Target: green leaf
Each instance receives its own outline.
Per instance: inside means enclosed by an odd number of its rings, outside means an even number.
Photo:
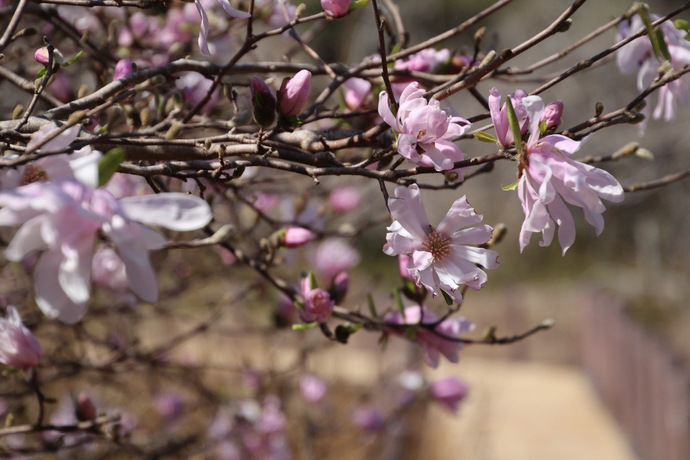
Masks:
[[[661,62],[665,60],[671,61],[672,59],[667,47],[661,28],[653,26],[649,13],[647,5],[638,3],[638,7],[637,11],[644,24],[651,42],[654,53],[657,59]]]
[[[540,121],[539,126],[540,134],[542,135],[546,132],[547,126],[545,121]]]
[[[405,317],[404,308],[400,291],[400,289],[396,289],[393,291],[394,301],[394,302],[396,306],[403,316],[403,318]]]
[[[497,139],[492,135],[486,132],[482,131],[480,132],[474,133],[474,137],[478,140],[484,142],[493,143],[497,143]]]
[[[510,97],[506,98],[507,115],[510,127],[513,134],[514,142],[516,148],[519,154],[522,154],[523,150],[521,132],[519,122]]]
[[[299,331],[305,331],[311,329],[319,324],[317,323],[319,322],[310,322],[312,323],[302,324],[296,324],[292,325],[292,330]]]
[[[367,4],[369,0],[354,0],[351,4],[349,8],[348,13],[350,13],[363,6]]]
[[[83,51],[80,50],[75,56],[74,58],[68,61],[61,65],[65,66],[69,66],[73,64],[83,55]]]
[[[369,311],[373,319],[374,318],[378,318],[378,315],[373,297],[372,296],[370,292],[368,295],[367,293],[367,298]]]
[[[687,21],[682,19],[678,19],[674,21],[674,25],[677,29],[685,31],[690,33],[690,23]]]
[[[42,78],[46,75],[47,71],[47,67],[43,66],[38,72],[37,71],[36,78]]]
[[[454,301],[453,300],[449,294],[443,290],[441,290],[441,292],[445,301],[448,306],[453,305]]]
[[[125,150],[121,147],[117,147],[107,152],[98,162],[98,179],[99,187],[106,185],[107,183],[118,169],[120,165],[125,159]]]
[[[501,188],[504,191],[512,191],[516,189],[519,183],[520,179],[517,179],[517,180],[510,184]]]
[[[317,288],[317,284],[315,276],[313,272],[309,272],[307,276],[308,276],[308,283],[309,289],[315,289]]]

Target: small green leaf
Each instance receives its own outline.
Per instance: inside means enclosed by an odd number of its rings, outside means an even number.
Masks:
[[[400,293],[400,289],[396,289],[393,291],[394,301],[394,302],[396,306],[403,316],[404,317],[405,317],[404,308],[401,295]]]
[[[501,188],[504,191],[512,191],[516,189],[519,183],[520,179],[517,179],[517,180],[510,184]]]
[[[523,150],[521,132],[519,122],[510,97],[506,98],[507,114],[509,125],[513,134],[514,142],[516,148],[519,154],[522,154]]]
[[[351,4],[349,8],[348,13],[350,13],[363,6],[367,4],[369,0],[354,0]]]
[[[46,75],[47,71],[47,67],[43,66],[38,72],[37,71],[36,78],[42,78]]]
[[[441,290],[441,292],[445,301],[448,306],[453,305],[454,302],[452,298],[448,293],[443,290]]]
[[[474,133],[474,137],[478,140],[483,142],[492,143],[497,143],[497,139],[492,135],[486,132],[482,131],[480,132]]]
[[[125,150],[121,147],[117,147],[107,152],[98,162],[98,179],[99,187],[106,185],[107,183],[118,169],[120,165],[125,159]]]
[[[308,283],[309,289],[315,289],[317,288],[317,284],[315,276],[313,272],[309,272],[307,276],[308,276]]]
[[[678,29],[690,33],[690,23],[687,21],[682,19],[678,19],[674,21],[674,26]]]
[[[312,323],[302,324],[296,324],[292,325],[292,330],[299,331],[305,331],[311,329],[319,324],[317,323],[319,322],[310,322]]]
[[[378,318],[378,314],[376,308],[374,300],[371,294],[369,294],[371,293],[367,294],[367,298],[369,311],[373,319],[374,318]]]
[[[540,134],[542,135],[546,132],[547,126],[545,121],[540,121],[539,126]]]
[[[649,13],[647,5],[638,3],[638,14],[644,24],[651,42],[654,53],[657,59],[661,62],[665,60],[671,61],[672,59],[667,47],[661,28],[653,26]]]
[[[65,66],[69,66],[73,64],[83,55],[83,51],[80,50],[75,56],[74,58],[68,61],[61,65]]]

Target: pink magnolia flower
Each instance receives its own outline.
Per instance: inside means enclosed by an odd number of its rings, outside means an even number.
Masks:
[[[389,198],[388,203],[394,221],[388,228],[387,241],[383,249],[385,254],[393,256],[404,254],[411,255],[407,271],[417,285],[422,285],[435,296],[439,294],[439,288],[445,292],[459,304],[462,300],[460,285],[466,285],[477,291],[487,282],[487,275],[477,264],[489,269],[496,267],[498,254],[494,251],[472,246],[486,243],[492,237],[492,228],[487,225],[465,228],[479,223],[482,219],[468,203],[465,196],[456,200],[439,225],[435,229],[429,222],[421,198],[419,187],[415,184],[407,187],[396,187],[394,197]]]
[[[637,86],[640,91],[646,89],[657,77],[659,73],[659,62],[656,58],[648,35],[642,35],[617,51],[617,63],[623,74],[638,70]],[[690,75],[686,74],[681,77],[667,84],[658,90],[658,102],[652,114],[654,119],[662,119],[669,121],[675,117],[676,109],[676,98],[684,104],[690,104]],[[664,21],[659,27],[664,37],[671,60],[672,70],[679,70],[690,63],[690,43],[685,38],[685,32],[677,29],[671,21]],[[620,41],[645,28],[639,15],[634,15],[630,21],[621,23],[617,35],[617,40]],[[660,16],[652,15],[652,20],[657,20]]]
[[[335,304],[328,292],[322,289],[313,286],[310,275],[302,278],[301,288],[301,292],[303,300],[304,308],[299,310],[299,314],[302,320],[306,322],[317,322],[322,323],[327,321],[333,311]]]
[[[388,332],[398,335],[410,337],[423,348],[425,355],[425,360],[428,365],[434,368],[438,366],[441,354],[451,362],[456,363],[459,359],[458,353],[462,346],[462,342],[451,340],[460,338],[461,334],[474,329],[474,325],[465,318],[448,318],[440,322],[437,316],[423,306],[415,305],[404,308],[404,314],[398,311],[390,312],[384,316],[384,322],[396,325],[407,325],[415,328],[413,335],[403,329],[392,327],[384,328]]]
[[[42,349],[40,343],[30,330],[23,325],[20,315],[14,306],[7,307],[7,318],[0,318],[0,362],[6,365],[24,370],[28,370],[38,365],[38,363],[42,355]]]
[[[623,201],[623,189],[616,179],[606,171],[573,160],[569,157],[579,149],[581,143],[561,135],[550,135],[540,138],[539,123],[544,110],[544,104],[541,98],[537,96],[524,97],[523,102],[530,120],[530,136],[524,148],[524,157],[520,161],[520,177],[518,185],[518,196],[522,204],[525,217],[520,234],[520,246],[521,252],[528,245],[532,232],[542,232],[541,246],[550,246],[557,224],[559,241],[564,254],[575,240],[575,228],[572,216],[565,202],[583,209],[586,221],[595,228],[597,235],[603,231],[604,225],[602,214],[605,210],[601,199],[616,202]]]
[[[280,114],[287,117],[298,115],[304,107],[310,95],[311,89],[311,78],[312,74],[307,70],[301,70],[295,74],[292,78],[288,78],[284,79],[277,94],[278,106],[278,110]]]
[[[330,193],[328,199],[329,206],[334,212],[343,214],[358,208],[362,202],[362,194],[359,188],[352,186],[345,186],[333,189]]]
[[[461,135],[470,125],[468,121],[460,117],[451,117],[445,111],[441,110],[439,101],[435,100],[427,101],[424,97],[424,90],[419,89],[418,82],[412,82],[403,91],[400,100],[397,116],[391,112],[388,94],[384,91],[380,92],[378,111],[383,120],[399,133],[398,142],[398,151],[404,158],[423,166],[432,166],[438,171],[445,171],[454,170],[459,173],[459,181],[462,177],[461,171],[454,169],[454,164],[464,159],[464,153],[452,142],[448,138]]]
[[[514,143],[512,131],[509,125],[506,104],[501,105],[501,96],[496,88],[491,88],[488,103],[492,120],[497,137],[498,143],[502,146],[508,146]],[[509,95],[520,125],[522,133],[525,133],[528,123],[527,113],[522,104],[523,99],[528,94],[521,90],[516,90],[513,94]]]
[[[198,41],[199,48],[202,54],[209,55],[211,54],[208,45],[209,21],[205,10],[200,0],[193,0],[201,19]],[[229,16],[237,18],[248,18],[252,15],[247,12],[237,10],[230,4],[229,0],[218,0],[218,2]]]
[[[36,302],[45,314],[68,323],[76,323],[83,314],[90,296],[92,262],[95,244],[98,236],[106,237],[114,246],[124,265],[130,287],[135,294],[147,302],[156,302],[158,293],[155,274],[148,258],[148,251],[163,247],[165,236],[141,224],[152,224],[179,231],[194,230],[207,224],[212,217],[210,208],[204,200],[193,196],[176,193],[128,197],[117,200],[106,190],[89,188],[73,180],[66,179],[49,183],[39,182],[0,193],[0,226],[21,226],[10,243],[5,254],[9,260],[19,261],[37,250],[42,253],[34,270]]]
[[[348,14],[349,8],[352,0],[321,0],[321,5],[324,11],[330,16],[336,18],[342,17]]]
[[[371,90],[371,83],[367,80],[359,78],[350,78],[343,83],[344,93],[344,100],[349,109],[355,110],[361,107],[366,100]]]
[[[437,380],[431,383],[429,389],[432,399],[438,402],[447,408],[451,412],[456,413],[459,407],[460,402],[466,398],[469,389],[466,383],[454,377],[449,377],[447,378]]]
[[[309,374],[301,376],[299,384],[302,396],[308,403],[316,403],[322,400],[326,394],[327,390],[327,386],[325,382],[317,376]]]
[[[336,276],[342,272],[346,272],[358,264],[360,260],[360,256],[358,252],[347,243],[344,239],[338,238],[329,238],[322,241],[316,249],[309,253],[308,257],[311,265],[319,279],[324,280],[326,284],[330,284]]]
[[[450,51],[446,49],[437,50],[433,48],[427,48],[416,53],[408,57],[404,60],[396,60],[394,66],[394,70],[405,70],[430,73],[433,72],[445,63],[449,62],[451,55]],[[413,78],[405,76],[394,76],[392,82],[394,92],[398,97],[404,90],[410,81],[413,81]]]

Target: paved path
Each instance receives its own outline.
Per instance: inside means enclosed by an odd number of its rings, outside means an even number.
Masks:
[[[601,404],[582,371],[576,368],[530,362],[500,361],[463,357],[458,365],[442,365],[430,375],[439,376],[455,375],[465,379],[471,386],[471,393],[461,410],[460,417],[453,417],[439,407],[432,408],[426,419],[423,451],[425,460],[636,460],[614,421]]]

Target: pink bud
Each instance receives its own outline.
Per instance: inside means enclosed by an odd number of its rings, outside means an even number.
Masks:
[[[398,258],[400,275],[404,279],[410,280],[410,281],[414,282],[414,280],[409,273],[409,269],[408,268],[410,264],[411,257],[405,254],[400,254]]]
[[[333,294],[333,299],[336,304],[340,303],[346,295],[347,291],[349,287],[349,276],[347,272],[343,271],[336,275],[333,281],[331,289],[331,293]]]
[[[275,118],[276,104],[276,100],[272,91],[264,81],[259,76],[255,76],[250,79],[250,89],[253,107],[253,115],[254,119],[262,128],[266,128],[273,124]]]
[[[23,325],[21,318],[15,307],[9,306],[7,310],[7,318],[0,318],[0,362],[9,366],[27,370],[37,365],[42,355],[42,349],[40,344],[31,331]]]
[[[94,404],[89,395],[84,392],[80,392],[77,398],[76,411],[77,418],[81,421],[85,421],[94,420],[97,416],[97,410]]]
[[[304,107],[309,97],[311,90],[311,72],[305,70],[301,70],[293,77],[289,79],[284,79],[278,94],[278,110],[280,114],[287,117],[298,115]]]
[[[300,227],[291,227],[286,229],[284,234],[282,238],[282,242],[285,247],[290,248],[295,248],[303,245],[313,240],[315,236],[310,230]]]
[[[334,304],[329,293],[323,289],[317,288],[311,288],[310,275],[302,279],[302,294],[304,306],[304,310],[299,310],[300,317],[306,322],[326,322],[333,310]]]
[[[47,66],[49,62],[49,56],[48,52],[47,47],[42,47],[44,48],[40,48],[35,51],[34,56],[35,61],[45,66]]]
[[[328,200],[330,206],[333,211],[337,213],[346,213],[359,207],[362,201],[362,196],[360,191],[358,188],[351,186],[341,187],[333,189],[330,194]]]
[[[351,0],[321,0],[321,5],[324,11],[330,16],[336,18],[343,17],[348,13],[351,2]]]
[[[540,122],[545,123],[546,129],[555,128],[561,123],[561,117],[563,112],[564,106],[562,101],[558,100],[549,104],[545,107],[541,117]]]
[[[458,379],[450,376],[449,378],[441,379],[434,382],[430,386],[430,393],[432,398],[443,405],[452,412],[457,412],[459,404],[467,395],[468,391],[468,387],[467,384]]]
[[[49,65],[49,53],[47,47],[43,47],[36,50],[34,54],[34,59],[39,63],[45,66]],[[53,59],[55,64],[62,65],[64,61],[64,57],[62,55],[57,49],[53,49]]]
[[[113,78],[114,81],[121,79],[132,73],[133,69],[132,61],[129,59],[122,59],[117,62],[115,68]]]

